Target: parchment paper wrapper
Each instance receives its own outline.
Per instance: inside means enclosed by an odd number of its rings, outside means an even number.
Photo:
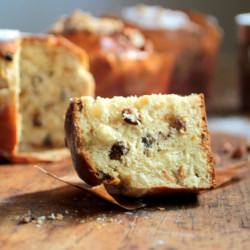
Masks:
[[[147,205],[143,203],[136,199],[132,199],[125,197],[116,195],[110,192],[107,187],[103,184],[95,186],[91,186],[86,183],[82,180],[76,175],[65,176],[63,177],[59,177],[51,173],[40,167],[34,166],[44,173],[49,176],[55,179],[64,183],[82,190],[90,192],[99,197],[109,202],[128,210],[132,210],[140,208]],[[223,167],[215,168],[215,176],[216,184],[215,188],[219,188],[229,183],[235,179],[241,178],[243,173],[250,170],[249,165],[250,161],[242,161]]]
[[[245,160],[247,161],[241,161],[224,167],[216,168],[215,169],[215,181],[216,185],[215,188],[218,188],[230,183],[232,181],[236,179],[242,178],[242,175],[246,172],[250,170],[249,163],[250,165],[250,160]]]
[[[50,176],[55,179],[69,185],[77,188],[81,190],[88,191],[101,198],[109,202],[128,210],[132,210],[140,208],[145,206],[147,204],[144,204],[134,199],[133,200],[126,197],[117,196],[113,194],[110,193],[104,184],[102,184],[95,186],[91,186],[86,183],[82,180],[76,175],[65,176],[63,177],[59,177],[53,174],[38,166],[34,166],[42,172],[49,176]]]

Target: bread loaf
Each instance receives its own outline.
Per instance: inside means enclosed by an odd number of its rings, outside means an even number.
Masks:
[[[207,101],[211,93],[211,81],[213,74],[217,54],[222,36],[222,31],[216,18],[207,14],[189,10],[177,9],[172,9],[160,6],[141,4],[124,8],[116,14],[111,15],[123,21],[126,25],[140,30],[146,38],[152,41],[156,50],[168,56],[169,53],[174,53],[176,58],[169,85],[169,93],[173,93],[183,95],[187,95],[191,93],[204,93]]]
[[[60,18],[54,25],[51,30],[52,33],[63,36],[82,48],[86,50],[90,58],[90,69],[96,81],[96,95],[105,97],[139,95],[155,93],[163,93],[167,91],[168,81],[173,63],[173,58],[170,52],[168,57],[157,54],[150,41],[144,37],[139,30],[125,27],[121,21],[108,18],[98,18],[81,11],[76,11],[71,15]]]
[[[16,157],[18,153],[40,151],[48,149],[64,147],[64,138],[63,121],[70,97],[82,95],[94,95],[94,82],[92,77],[88,70],[88,57],[85,52],[64,38],[44,35],[40,36],[26,36],[21,38],[21,44],[16,46],[16,50],[8,55],[12,60],[1,57],[2,64],[0,68],[1,72],[1,76],[3,79],[3,72],[9,72],[7,80],[0,82],[8,87],[8,96],[4,99],[3,93],[1,96],[0,110],[6,110],[0,113],[1,123],[0,154],[10,158]],[[10,46],[10,41],[5,41],[4,46]],[[1,93],[5,90],[1,88]],[[16,45],[18,40],[15,40]]]
[[[203,95],[194,94],[184,97],[173,95],[153,95],[137,97],[115,97],[110,99],[97,97],[96,99],[89,97],[73,98],[68,109],[65,122],[66,140],[71,153],[74,165],[80,177],[92,186],[102,183],[117,189],[119,193],[130,196],[141,196],[159,193],[188,191],[192,192],[213,187],[214,183],[214,167],[207,128]]]

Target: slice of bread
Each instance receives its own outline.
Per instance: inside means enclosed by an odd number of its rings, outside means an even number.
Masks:
[[[88,57],[86,53],[63,37],[57,37],[50,35],[42,35],[40,36],[26,36],[19,39],[7,40],[0,44],[0,51],[9,48],[15,44],[15,49],[8,53],[2,53],[0,59],[0,154],[11,159],[18,157],[18,154],[37,151],[38,152],[54,148],[56,149],[64,147],[64,134],[63,123],[66,110],[71,97],[82,95],[94,96],[94,81],[92,76],[88,71]]]
[[[84,95],[94,95],[94,82],[92,77],[86,69],[88,69],[88,57],[84,51],[74,45],[64,38],[51,36],[42,36],[38,37],[27,37],[23,38],[22,45],[20,67],[21,76],[20,109],[22,116],[22,124],[21,135],[20,151],[40,150],[42,148],[60,148],[64,147],[63,123],[64,117],[68,104],[70,98],[75,96]]]
[[[214,184],[214,164],[211,152],[209,136],[207,128],[205,108],[203,95],[194,94],[189,96],[183,97],[175,95],[158,95],[157,94],[138,97],[115,97],[110,99],[97,97],[97,99],[89,97],[73,98],[68,109],[65,123],[66,141],[71,153],[74,165],[80,177],[88,183],[92,185],[103,183],[117,188],[118,192],[130,196],[140,196],[177,191],[186,191],[195,192],[199,190],[212,188]]]

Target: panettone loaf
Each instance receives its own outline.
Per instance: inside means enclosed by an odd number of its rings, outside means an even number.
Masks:
[[[169,53],[174,53],[176,58],[170,81],[169,93],[173,93],[183,95],[187,95],[191,93],[204,93],[206,97],[207,102],[211,93],[211,81],[215,64],[216,57],[222,36],[222,31],[215,17],[202,13],[196,11],[179,9],[172,9],[162,6],[138,4],[139,5],[130,6],[122,9],[119,13],[111,15],[123,21],[127,26],[139,29],[146,37],[152,41],[156,50],[168,56]]]
[[[137,97],[115,97],[110,99],[97,97],[96,99],[89,97],[73,98],[67,111],[65,125],[66,141],[71,153],[74,165],[80,177],[93,186],[101,183],[117,188],[118,192],[130,196],[138,196],[177,191],[188,191],[192,192],[213,187],[214,183],[214,172],[209,137],[207,129],[205,108],[203,95],[194,94],[184,97],[173,95],[152,95]]]
[[[59,19],[54,25],[51,30],[52,34],[61,35],[86,50],[90,58],[90,70],[94,77],[96,82],[96,95],[104,97],[121,96],[139,95],[155,93],[164,93],[167,89],[167,83],[172,67],[174,58],[169,53],[168,57],[160,55],[156,53],[151,43],[139,30],[126,27],[125,28],[123,22],[109,18],[105,18],[95,17],[87,13],[80,11],[75,11],[72,15],[66,16]]]
[[[94,95],[94,82],[92,77],[88,70],[88,57],[83,50],[74,45],[65,38],[45,35],[33,36],[22,36],[21,41],[18,45],[18,38],[11,41],[6,41],[4,45],[8,47],[15,42],[16,49],[0,57],[1,86],[0,93],[0,124],[1,128],[0,139],[0,154],[13,160],[24,153],[64,147],[64,138],[63,121],[70,97],[82,95]]]

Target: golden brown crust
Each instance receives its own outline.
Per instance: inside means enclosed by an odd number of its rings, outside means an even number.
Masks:
[[[204,93],[206,97],[209,97],[211,93],[211,81],[214,70],[214,66],[216,62],[216,58],[222,35],[222,31],[215,18],[215,17],[194,11],[177,10],[187,15],[191,25],[193,28],[189,29],[188,25],[178,29],[148,28],[138,24],[129,21],[120,13],[106,15],[106,16],[121,20],[125,23],[126,26],[138,29],[145,35],[145,37],[151,40],[156,50],[167,55],[168,55],[170,50],[176,57],[174,68],[171,75],[169,93],[173,93],[183,95],[187,95],[193,93]],[[207,104],[209,99],[206,98]]]
[[[187,14],[191,21],[199,25],[203,30],[201,39],[202,39],[201,45],[202,45],[204,50],[208,52],[213,54],[217,51],[219,43],[222,37],[222,31],[215,18],[212,16],[207,15],[202,13],[189,10],[184,12]]]
[[[80,62],[88,69],[89,65],[89,59],[87,53],[68,40],[61,36],[47,35],[33,35],[31,36],[24,36],[22,39],[22,43],[27,43],[25,44],[33,43],[41,41],[46,42],[47,46],[50,47],[62,47],[67,50],[72,54],[74,54],[78,59],[79,57]]]
[[[207,160],[209,169],[208,169],[212,179],[212,184],[211,182],[212,187],[215,187],[215,172],[214,170],[215,164],[213,156],[211,149],[210,135],[209,134],[207,124],[207,119],[205,107],[205,102],[204,95],[202,94],[200,94],[200,106],[202,117],[202,130],[201,139],[201,143],[205,151],[207,156]]]
[[[17,108],[17,94],[18,88],[17,83],[15,77],[15,63],[14,58],[16,57],[15,53],[18,52],[20,44],[20,39],[17,37],[10,40],[0,40],[0,56],[1,64],[3,68],[0,68],[0,91],[1,95],[0,112],[0,155],[4,157],[9,157],[15,153],[17,145],[18,137],[18,128],[19,118]]]
[[[183,46],[192,46],[192,40],[194,43],[198,37],[201,41],[196,45],[203,47],[203,49],[211,53],[215,53],[217,51],[222,35],[222,31],[215,17],[199,12],[190,10],[174,9],[172,10],[176,11],[180,11],[187,15],[191,23],[191,24],[198,25],[198,29],[193,30],[185,28],[179,29],[174,30],[165,28],[151,28],[143,27],[127,20],[120,14],[114,13],[110,13],[103,16],[120,20],[124,22],[126,26],[132,27],[140,30],[147,38],[151,39],[158,50],[164,51],[169,48],[173,49],[173,47],[177,49]],[[196,38],[191,40],[188,43],[188,36]]]
[[[0,153],[2,156],[9,157],[14,154],[16,149],[18,137],[18,133],[17,128],[18,121],[17,110],[16,101],[7,104],[2,107],[0,107]],[[16,98],[13,99],[16,100]]]
[[[63,16],[60,18],[55,22],[50,30],[50,32],[55,34],[73,31],[85,31],[93,33],[106,34],[108,34],[116,32],[121,30],[124,26],[124,24],[120,21],[109,18],[102,18],[96,17],[87,12],[84,12],[80,10],[75,10],[73,13],[68,16]]]
[[[86,152],[82,151],[80,151],[79,152],[81,143],[79,137],[80,139],[80,127],[76,118],[77,111],[79,110],[78,101],[80,100],[77,98],[72,98],[70,104],[70,105],[66,113],[65,122],[65,128],[66,144],[69,149],[71,152],[71,156],[74,164],[73,164],[80,178],[81,178],[91,185],[97,185],[101,183],[103,181],[97,177],[95,169],[92,166],[89,162]]]

